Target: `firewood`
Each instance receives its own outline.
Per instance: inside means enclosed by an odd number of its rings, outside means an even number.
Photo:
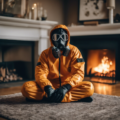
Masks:
[[[23,78],[19,76],[18,79],[19,80],[23,80]]]
[[[0,76],[0,81],[3,82],[3,76]]]
[[[6,73],[5,68],[2,67],[1,72],[2,72],[2,76],[5,77]]]
[[[13,77],[14,76],[10,75],[10,81],[13,81]]]
[[[1,67],[0,70],[0,82],[6,82],[13,81],[22,80],[24,79],[20,76],[18,76],[17,72],[16,74],[16,69],[9,70],[6,66],[6,68]]]
[[[7,77],[5,78],[9,80],[10,79],[9,75],[4,76]]]
[[[10,81],[6,78],[5,77],[3,81],[5,82],[9,82]]]

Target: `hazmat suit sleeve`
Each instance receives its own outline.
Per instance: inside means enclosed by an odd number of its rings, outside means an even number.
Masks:
[[[38,84],[41,88],[43,91],[45,86],[49,85],[53,87],[51,82],[47,79],[47,77],[49,73],[48,65],[47,62],[48,64],[47,60],[47,56],[44,51],[43,51],[38,60],[37,67],[36,65],[35,72],[35,79]]]
[[[80,50],[79,52],[78,48],[74,49],[74,50],[71,61],[71,78],[69,82],[69,84],[73,87],[77,87],[75,86],[79,85],[79,83],[83,81],[84,77],[84,67],[85,63],[82,56]]]

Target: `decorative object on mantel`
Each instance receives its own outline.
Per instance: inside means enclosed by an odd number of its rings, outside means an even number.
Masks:
[[[32,7],[29,7],[28,2],[30,0],[0,0],[0,15],[2,16],[15,17],[28,19],[41,20],[46,20],[47,18],[47,10],[45,9],[43,9],[42,4],[40,2],[36,3],[34,3]]]
[[[116,23],[120,23],[120,14],[117,13],[114,18],[114,22]]]
[[[37,18],[37,5],[38,4],[34,3],[32,8],[33,12],[33,19],[36,20]]]
[[[41,4],[42,3],[34,3],[31,10],[29,14],[29,19],[40,20],[46,20],[47,18],[47,11],[45,8],[44,10]]]
[[[26,4],[25,2],[26,6],[24,9],[25,9],[25,13],[23,14],[23,18],[29,18],[29,0],[26,0]]]
[[[68,27],[78,26],[76,24],[72,23],[67,25],[69,26]]]
[[[98,25],[100,23],[97,21],[88,21],[84,22],[85,27],[86,26],[91,25]]]
[[[47,10],[44,9],[42,16],[42,20],[46,20],[47,18]]]
[[[2,12],[4,8],[4,4],[3,0],[0,0],[0,14]]]
[[[42,20],[43,9],[42,4],[43,3],[37,3],[37,20]]]
[[[107,21],[108,17],[108,12],[106,6],[106,0],[79,0],[79,21],[83,21],[98,20],[105,20],[106,19]]]
[[[112,24],[113,24],[113,9],[115,9],[115,0],[107,0],[107,9],[109,9],[109,23]]]
[[[20,17],[21,18],[25,16],[27,9],[26,11],[27,5],[28,4],[26,4],[28,0],[1,0],[0,5],[0,10],[1,8],[0,14],[1,16],[16,17]]]

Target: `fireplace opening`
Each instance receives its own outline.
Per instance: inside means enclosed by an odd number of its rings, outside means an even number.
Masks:
[[[0,45],[0,84],[5,83],[13,82],[22,81],[34,80],[34,49],[34,42],[24,41],[11,41],[3,40],[5,41],[0,40],[2,41]]]
[[[70,43],[74,45],[80,50],[85,61],[85,80],[93,80],[94,77],[95,81],[108,83],[109,80],[114,82],[114,75],[115,75],[115,81],[116,83],[120,81],[119,69],[120,69],[120,36],[119,34],[113,34],[109,35],[97,35],[79,36],[72,36],[71,39]],[[93,69],[93,68],[97,67],[103,62],[101,62],[103,58],[110,63],[109,69],[111,74],[110,74],[103,72],[105,74],[98,73],[96,77],[93,73],[92,75]],[[112,74],[113,76],[113,77],[107,77]],[[88,63],[92,65],[87,66]],[[88,57],[92,56],[91,57],[91,58]],[[112,61],[112,63],[109,62]],[[91,74],[89,73],[90,71],[91,73]],[[95,62],[98,61],[100,62]],[[91,72],[90,70],[91,68]]]
[[[89,51],[88,49],[87,55],[86,70],[86,75],[90,77],[91,81],[101,82],[114,83],[115,83],[116,70],[115,55],[115,50],[113,49],[90,49]]]

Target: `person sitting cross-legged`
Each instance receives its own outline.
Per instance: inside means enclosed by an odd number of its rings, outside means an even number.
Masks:
[[[27,100],[43,100],[45,97],[47,101],[52,102],[65,102],[80,101],[84,101],[91,102],[92,100],[92,96],[94,92],[94,87],[92,83],[88,81],[83,81],[84,77],[84,67],[85,63],[83,59],[82,55],[79,49],[76,47],[70,44],[70,34],[68,28],[64,25],[57,25],[57,26],[53,28],[50,34],[50,37],[51,47],[50,47],[42,52],[38,60],[37,67],[36,65],[35,72],[35,81],[29,81],[24,83],[21,90],[23,96],[27,98]]]

